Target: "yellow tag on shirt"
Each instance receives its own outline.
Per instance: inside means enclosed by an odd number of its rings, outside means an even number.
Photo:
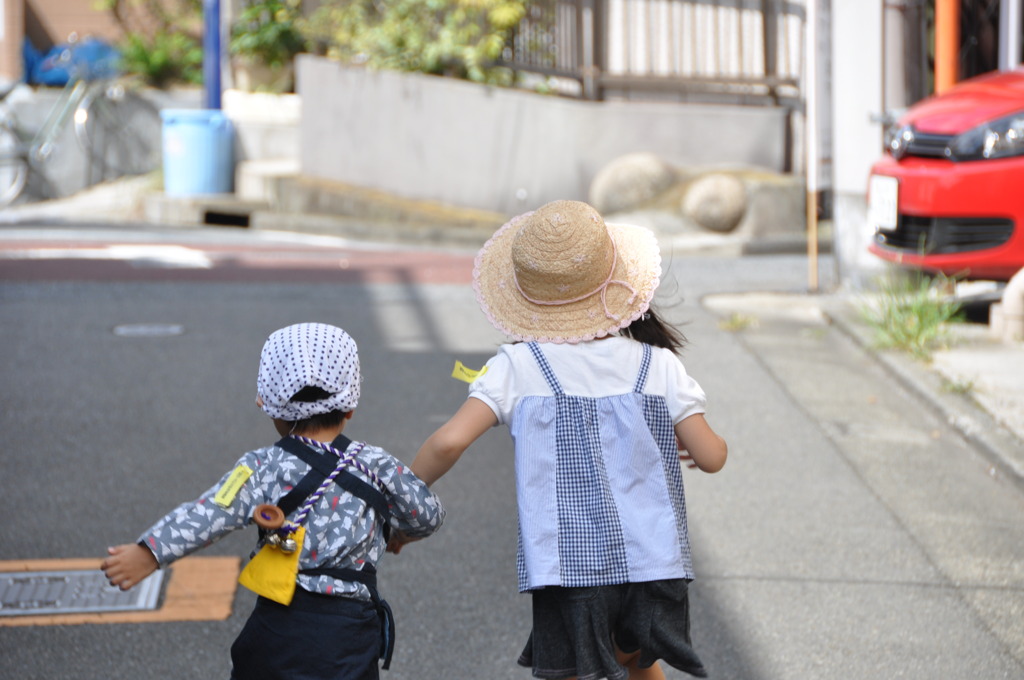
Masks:
[[[295,591],[299,557],[303,543],[305,528],[300,526],[292,535],[299,549],[291,553],[284,553],[279,548],[265,544],[246,566],[238,578],[240,584],[259,595],[284,605],[290,605]]]
[[[225,508],[229,507],[236,497],[242,487],[253,473],[253,470],[244,465],[240,465],[231,472],[228,478],[215,495],[213,500],[219,506]]]
[[[487,371],[487,366],[485,366],[479,370],[474,370],[467,367],[460,361],[456,360],[454,368],[451,377],[470,384]]]

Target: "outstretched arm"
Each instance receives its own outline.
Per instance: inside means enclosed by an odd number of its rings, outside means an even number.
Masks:
[[[711,473],[718,472],[724,466],[727,456],[727,445],[724,439],[712,430],[703,414],[694,414],[675,424],[675,432],[681,453],[680,457],[685,461],[692,461],[694,466],[705,472]]]
[[[430,486],[454,466],[465,450],[488,429],[497,423],[497,418],[488,406],[478,399],[470,397],[450,420],[433,433],[423,444],[410,466],[410,470],[421,480]],[[399,531],[394,531],[387,547],[388,552],[399,554],[404,545],[416,539]]]
[[[108,548],[109,557],[104,560],[101,567],[110,583],[124,591],[136,585],[159,568],[157,561],[151,550],[138,544],[125,544]]]
[[[446,473],[458,460],[466,449],[487,430],[497,424],[497,419],[492,410],[481,400],[470,397],[450,419],[430,436],[420,449],[410,467],[413,472],[427,484],[431,485]]]

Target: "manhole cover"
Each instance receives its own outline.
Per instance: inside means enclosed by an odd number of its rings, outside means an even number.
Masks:
[[[182,335],[184,332],[184,327],[179,324],[151,323],[141,323],[137,324],[125,324],[114,327],[113,332],[115,335],[125,337],[164,337]]]
[[[110,585],[100,570],[92,571],[64,571],[12,572],[0,573],[0,616],[7,616],[153,610],[157,606],[164,571],[157,571],[129,591],[124,592]]]

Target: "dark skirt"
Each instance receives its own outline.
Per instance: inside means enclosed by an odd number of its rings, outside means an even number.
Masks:
[[[660,659],[678,669],[698,677],[707,677],[707,672],[691,646],[687,578],[640,583],[580,588],[548,587],[533,592],[533,630],[518,663],[533,669],[534,677],[556,680],[575,677],[581,680],[625,680],[629,671],[616,659],[616,648],[627,654],[640,653],[638,663],[641,668],[648,668]]]
[[[379,680],[378,662],[381,648],[381,628],[377,611],[371,602],[347,598],[312,594],[297,587],[292,604],[285,606],[262,597],[258,598],[254,609],[231,649],[233,667],[231,680]]]

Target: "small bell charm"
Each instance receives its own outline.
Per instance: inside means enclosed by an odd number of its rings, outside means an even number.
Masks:
[[[273,547],[280,547],[282,540],[280,536],[276,533],[270,533],[267,539],[267,544]]]
[[[287,554],[291,554],[295,552],[298,548],[297,542],[290,536],[280,541],[280,549],[282,553]]]

